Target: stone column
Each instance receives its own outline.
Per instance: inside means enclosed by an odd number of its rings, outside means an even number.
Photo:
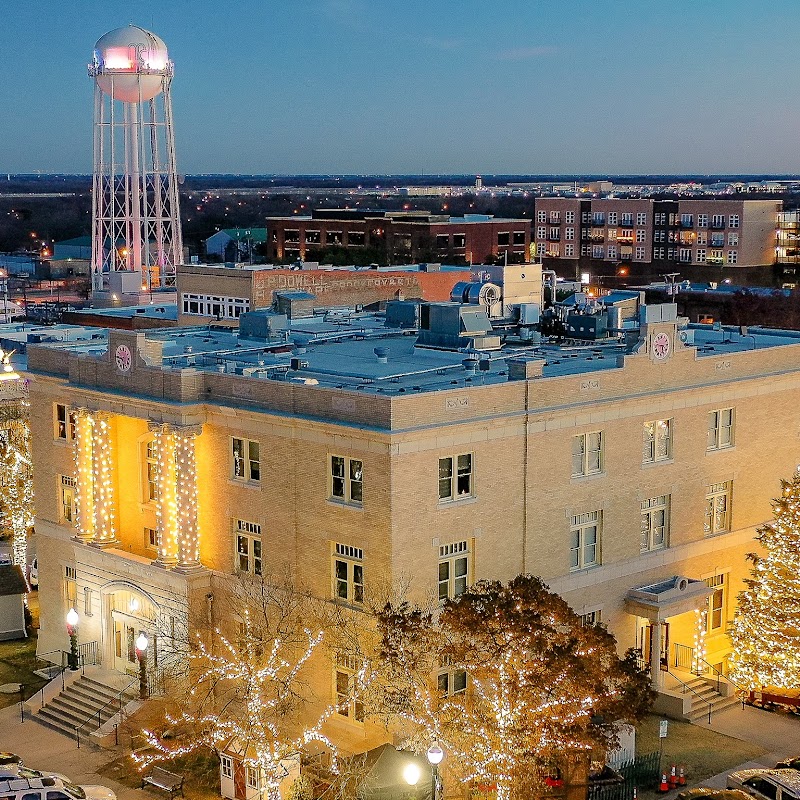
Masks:
[[[94,499],[94,521],[95,529],[92,544],[99,547],[111,546],[118,543],[116,533],[116,516],[114,482],[114,465],[112,435],[113,416],[105,412],[98,411],[93,414],[93,477]]]
[[[95,536],[94,472],[94,451],[93,447],[94,429],[94,419],[92,413],[86,408],[75,408],[75,433],[74,446],[75,468],[76,538],[85,543],[91,542]]]
[[[174,438],[171,425],[151,424],[150,429],[155,433],[155,447],[157,462],[157,493],[156,507],[158,538],[158,556],[155,563],[166,568],[172,568],[177,562],[177,508],[175,490]]]
[[[655,691],[660,691],[662,682],[661,671],[661,631],[662,621],[656,620],[651,622],[651,649],[650,656],[651,688]]]
[[[189,571],[201,568],[200,559],[200,542],[198,522],[197,475],[195,448],[195,439],[202,431],[198,425],[176,429],[174,433],[177,513],[178,531],[178,564],[176,569],[180,571]]]

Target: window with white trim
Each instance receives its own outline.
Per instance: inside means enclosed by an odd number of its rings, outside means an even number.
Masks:
[[[146,549],[151,550],[158,550],[158,531],[156,528],[146,527],[144,529],[144,544]]]
[[[737,214],[733,214],[729,216],[729,228],[739,228],[740,224],[740,216]]]
[[[601,473],[603,469],[603,435],[601,431],[578,434],[572,438],[572,477],[581,477]]]
[[[668,542],[669,520],[669,494],[641,500],[641,534],[640,549],[642,553],[665,548]]]
[[[647,212],[638,212],[636,216],[636,225],[647,225]]]
[[[232,436],[232,475],[235,480],[247,482],[260,482],[260,442]]]
[[[363,462],[359,459],[353,459],[343,456],[331,455],[330,460],[329,494],[330,499],[353,505],[361,506],[363,498]]]
[[[143,495],[144,502],[149,502],[156,501],[158,497],[158,460],[156,448],[156,441],[155,438],[146,442],[144,446]]]
[[[697,219],[697,228],[708,228],[708,214],[698,214]]]
[[[333,557],[333,596],[338,599],[357,604],[363,604],[364,598],[363,549],[339,543],[335,543]]]
[[[438,495],[440,503],[462,499],[473,495],[473,471],[472,454],[469,453],[439,458],[438,463]]]
[[[54,412],[55,414],[55,438],[67,441],[74,441],[76,433],[76,413],[70,410],[68,406],[64,404],[55,404]]]
[[[607,259],[616,259],[617,255],[617,246],[608,244],[607,249]]]
[[[538,228],[537,226],[537,238],[540,239],[545,239],[547,235],[547,228],[543,226],[539,226]]]
[[[618,212],[609,212],[607,218],[609,226],[614,226],[618,224]]]
[[[70,566],[65,566],[62,590],[65,607],[67,611],[72,608],[77,608],[77,568]]]
[[[730,531],[731,521],[732,481],[726,481],[707,486],[704,521],[704,535],[713,535]]]
[[[729,247],[734,247],[738,246],[739,242],[739,232],[729,232],[727,236],[727,243]]]
[[[736,264],[738,261],[738,252],[735,250],[729,250],[727,253],[727,264]]]
[[[712,217],[712,228],[721,229],[725,227],[725,216],[721,214],[713,214]]]
[[[696,263],[706,263],[706,248],[697,248],[695,259]]]
[[[229,779],[233,779],[233,762],[231,757],[224,755],[220,755],[220,765],[221,773],[222,777]]]
[[[334,691],[336,703],[336,710],[339,715],[356,722],[364,722],[364,706],[358,698],[358,686],[359,658],[353,655],[339,652],[337,656],[334,674]]]
[[[583,627],[589,627],[601,624],[602,618],[601,609],[596,609],[579,615],[580,622]]]
[[[537,222],[540,223],[546,223],[547,219],[547,212],[543,210],[539,210],[538,212],[537,210]]]
[[[600,545],[602,521],[602,514],[600,510],[572,516],[570,531],[570,570],[574,571],[598,565],[600,561]]]
[[[263,572],[261,526],[257,523],[241,519],[235,519],[237,570],[241,573],[247,573],[261,576]]]
[[[635,260],[643,260],[645,257],[645,247],[635,247]]]
[[[248,764],[245,766],[246,778],[246,785],[248,789],[259,789],[260,782],[259,779],[258,768]]]
[[[734,435],[735,413],[733,408],[727,408],[712,411],[708,413],[707,448],[708,451],[718,450],[728,448],[734,446]]]
[[[441,670],[437,673],[437,686],[440,697],[445,698],[465,693],[467,688],[467,672],[462,669],[457,669],[450,667],[445,664]]]
[[[469,543],[464,541],[439,546],[438,579],[438,596],[440,601],[456,598],[465,592],[468,586],[470,562]]]
[[[188,293],[181,293],[181,304],[182,312],[188,314],[211,317],[217,319],[237,319],[250,309],[250,300],[245,298]]]
[[[656,226],[661,225],[667,225],[666,218],[666,212],[657,212],[654,216],[654,223]]]
[[[714,593],[708,598],[707,623],[707,629],[709,633],[725,629],[726,623],[727,587],[727,574],[719,574],[705,579],[707,586],[714,589]]]
[[[565,211],[565,224],[574,224],[575,220],[575,211]]]
[[[93,590],[88,587],[84,587],[84,616],[89,617],[93,615],[92,606]]]
[[[62,475],[59,478],[60,510],[59,518],[62,523],[75,524],[76,520],[76,509],[75,492],[76,482],[74,476]]]
[[[642,243],[646,241],[646,229],[636,229],[635,234],[635,241],[638,243]]]
[[[570,227],[566,227],[568,228],[565,228],[565,240],[570,241],[574,239],[574,228]]]
[[[565,244],[564,249],[564,255],[566,258],[570,258],[574,257],[574,245],[570,244]]]
[[[662,419],[646,422],[643,427],[643,450],[642,459],[643,463],[652,463],[670,460],[672,456],[671,449],[672,444],[671,437],[672,419]]]

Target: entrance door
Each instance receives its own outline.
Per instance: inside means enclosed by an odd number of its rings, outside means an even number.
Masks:
[[[654,632],[654,628],[648,621],[643,620],[637,632],[637,647],[641,650],[645,664],[650,665]],[[669,667],[669,623],[665,622],[658,626],[660,638],[660,667],[662,671],[668,671]]]
[[[114,617],[115,670],[125,673],[136,673],[138,666],[135,644],[138,629],[129,621],[123,618]]]
[[[233,759],[234,773],[234,793],[236,800],[246,800],[246,784],[245,767],[243,762],[237,759]]]

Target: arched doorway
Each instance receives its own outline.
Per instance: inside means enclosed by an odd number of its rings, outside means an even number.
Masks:
[[[108,667],[122,673],[133,674],[138,673],[138,665],[135,642],[140,632],[145,632],[151,642],[147,652],[153,657],[157,652],[156,630],[157,606],[149,595],[134,585],[125,583],[113,583],[103,588],[104,599],[106,643],[104,660]]]

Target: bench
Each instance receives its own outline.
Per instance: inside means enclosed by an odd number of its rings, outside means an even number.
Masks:
[[[154,767],[152,773],[142,779],[142,789],[147,784],[151,785],[169,792],[171,797],[176,792],[180,791],[181,796],[183,796],[183,790],[184,776],[170,772],[165,769],[158,767]]]

